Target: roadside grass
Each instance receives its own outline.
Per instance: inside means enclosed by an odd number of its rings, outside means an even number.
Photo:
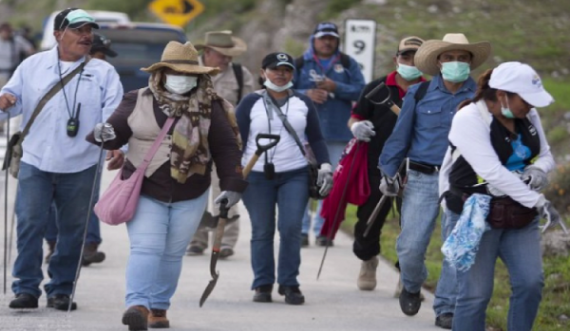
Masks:
[[[542,331],[554,331],[569,330],[570,322],[562,316],[570,317],[570,263],[567,257],[553,257],[545,256],[543,258],[545,281],[542,300],[538,315],[535,322],[533,330]],[[499,260],[496,265],[493,296],[487,310],[487,322],[488,330],[507,331],[507,317],[509,306],[509,298],[511,294],[508,273],[503,263]],[[431,292],[435,291],[441,268],[441,263],[443,259],[443,255],[440,250],[442,245],[440,221],[439,217],[426,254],[426,266],[428,270],[428,277],[423,287]],[[392,213],[384,225],[381,238],[381,255],[392,264],[397,261],[397,254],[395,249],[397,237],[400,231],[397,215]],[[356,221],[356,206],[350,204],[346,213],[346,219],[342,224],[342,230],[352,234]],[[432,309],[426,306],[422,309]]]

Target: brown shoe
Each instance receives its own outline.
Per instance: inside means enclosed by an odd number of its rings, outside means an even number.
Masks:
[[[122,323],[129,326],[129,331],[148,330],[148,323],[149,311],[146,307],[142,306],[130,306],[124,313],[122,319]]]
[[[166,316],[167,311],[166,310],[156,309],[151,309],[151,312],[148,317],[148,326],[151,328],[169,328],[169,321]]]
[[[84,248],[84,252],[83,256],[82,263],[83,266],[87,266],[91,264],[92,263],[100,263],[104,261],[106,256],[105,257],[105,253],[98,251],[98,247],[99,245],[95,243],[86,243]]]

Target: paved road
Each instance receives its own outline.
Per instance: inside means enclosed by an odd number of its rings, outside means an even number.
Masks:
[[[172,330],[213,331],[230,330],[234,331],[347,330],[401,331],[440,330],[434,326],[434,314],[432,308],[433,296],[428,293],[420,313],[414,317],[407,317],[401,313],[397,299],[392,298],[399,275],[385,261],[379,264],[379,284],[376,290],[371,292],[360,292],[355,285],[360,263],[351,252],[351,240],[346,234],[340,234],[335,241],[335,247],[331,248],[320,280],[315,280],[323,249],[313,246],[303,250],[300,280],[302,290],[306,297],[306,304],[302,306],[291,306],[284,303],[283,298],[274,293],[274,303],[265,304],[252,302],[253,292],[249,289],[252,278],[249,257],[250,226],[247,217],[242,217],[242,232],[234,256],[218,263],[221,275],[216,288],[202,309],[197,303],[210,278],[208,270],[209,254],[197,257],[185,257],[181,279],[169,313]],[[87,330],[92,331],[128,330],[120,322],[123,309],[125,264],[128,256],[128,239],[124,226],[113,227],[102,225],[104,242],[100,248],[108,254],[105,263],[84,268],[78,285],[76,298],[79,306],[78,311],[68,313],[45,309],[45,297],[40,298],[41,309],[30,311],[16,311],[6,308],[13,294],[0,295],[0,330],[13,331],[36,330]],[[103,182],[108,183],[114,175],[106,173]],[[242,205],[241,215],[247,215]]]

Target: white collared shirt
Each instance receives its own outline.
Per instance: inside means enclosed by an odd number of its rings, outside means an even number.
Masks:
[[[78,73],[64,88],[67,99],[67,105],[63,91],[60,91],[48,101],[35,120],[23,143],[24,154],[21,161],[32,165],[45,172],[62,173],[73,173],[82,171],[98,163],[99,148],[87,142],[85,138],[92,130],[97,123],[104,122],[117,108],[123,98],[123,88],[118,75],[113,66],[102,60],[91,59],[85,67],[81,77]],[[50,50],[38,53],[28,58],[18,67],[10,80],[1,90],[0,95],[8,92],[17,98],[16,104],[8,110],[11,117],[23,114],[20,130],[23,130],[40,100],[51,88],[60,81],[57,46]],[[80,124],[77,135],[73,138],[67,135],[67,123],[70,117],[69,112],[76,112],[78,103],[82,105],[79,117]],[[68,73],[85,61],[83,57],[72,65]],[[7,113],[0,112],[0,120],[7,119]],[[75,107],[73,105],[77,88]]]

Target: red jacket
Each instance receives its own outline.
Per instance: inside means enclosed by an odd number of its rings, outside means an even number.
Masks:
[[[340,161],[333,175],[333,187],[328,197],[324,199],[321,211],[321,215],[325,220],[320,235],[329,237],[329,232],[331,240],[335,238],[336,233],[345,217],[345,211],[348,203],[359,205],[365,204],[370,194],[370,189],[368,177],[368,143],[358,142],[354,137],[346,146]],[[338,214],[336,222],[333,218]]]

